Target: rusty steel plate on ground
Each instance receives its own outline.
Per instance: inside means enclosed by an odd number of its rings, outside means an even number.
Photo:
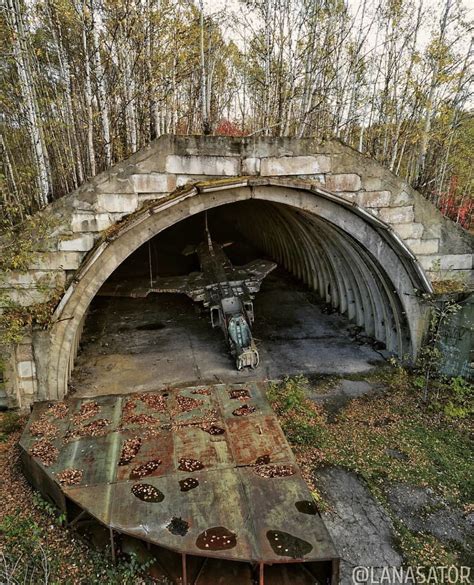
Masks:
[[[293,454],[266,398],[264,385],[244,384],[201,386],[113,396],[102,396],[36,404],[20,442],[26,472],[32,482],[66,511],[66,502],[71,501],[99,521],[115,530],[180,553],[217,559],[269,564],[324,561],[337,558],[337,553],[298,468]]]

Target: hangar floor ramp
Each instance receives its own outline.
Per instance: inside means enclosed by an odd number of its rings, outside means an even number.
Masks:
[[[274,413],[266,399],[263,383],[171,388],[159,391],[78,399],[73,397],[61,402],[36,403],[20,442],[25,472],[30,481],[74,522],[71,514],[87,513],[116,534],[128,535],[180,555],[182,560],[176,582],[200,585],[219,583],[215,575],[226,574],[225,584],[255,582],[262,584],[328,582],[328,577],[314,581],[320,567],[329,567],[329,583],[337,580],[338,555]]]

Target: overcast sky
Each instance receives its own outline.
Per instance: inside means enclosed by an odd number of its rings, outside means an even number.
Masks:
[[[223,11],[227,17],[224,26],[226,34],[242,49],[241,35],[237,34],[232,28],[233,15],[235,15],[235,20],[240,21],[239,17],[244,9],[243,5],[237,0],[203,0],[205,11],[209,14],[214,14]],[[426,18],[418,37],[419,42],[418,47],[422,50],[430,36],[430,30],[433,26],[437,27],[439,22],[441,7],[445,4],[446,0],[423,0],[423,5],[426,10]],[[474,19],[474,0],[460,0],[461,4],[467,10],[470,19]],[[357,14],[363,0],[346,0],[347,3],[353,15]],[[367,5],[375,4],[376,0],[368,0]],[[470,40],[466,38],[466,44]]]

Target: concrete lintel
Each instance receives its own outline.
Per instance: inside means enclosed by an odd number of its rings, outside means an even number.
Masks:
[[[277,176],[298,175],[319,174],[331,172],[331,161],[330,157],[323,155],[317,155],[313,156],[290,156],[261,158],[260,171],[261,176]]]
[[[236,157],[222,156],[196,156],[188,155],[184,156],[174,155],[168,155],[166,158],[166,169],[167,173],[182,174],[220,176],[234,176],[240,174],[240,158]]]

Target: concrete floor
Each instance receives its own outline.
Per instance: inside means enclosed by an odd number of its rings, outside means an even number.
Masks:
[[[255,370],[238,372],[229,354],[221,331],[210,327],[208,313],[183,295],[152,295],[145,299],[98,297],[92,302],[71,384],[79,396],[150,390],[169,385],[221,382],[244,382],[250,380],[278,379],[286,375],[349,374],[367,371],[383,361],[381,354],[368,345],[359,345],[349,335],[350,322],[339,314],[325,314],[323,305],[318,303],[314,295],[282,269],[278,268],[263,283],[261,292],[256,295],[254,335],[260,352],[261,366]]]

